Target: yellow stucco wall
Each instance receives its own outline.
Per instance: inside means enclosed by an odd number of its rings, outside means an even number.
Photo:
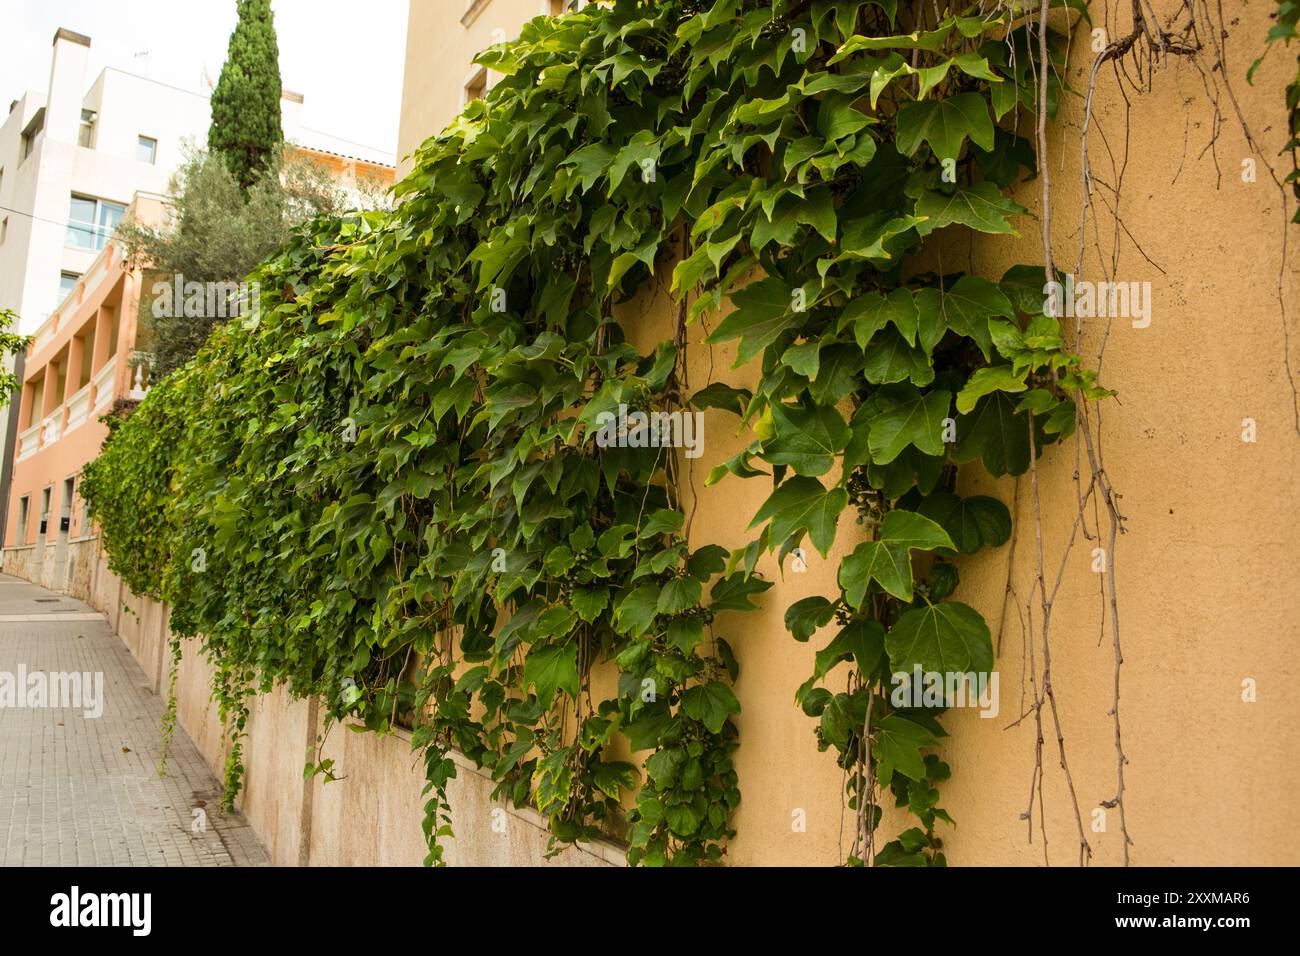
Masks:
[[[1126,802],[1134,862],[1139,864],[1300,863],[1300,838],[1286,825],[1286,795],[1300,786],[1296,649],[1300,590],[1295,583],[1294,503],[1300,490],[1300,438],[1294,430],[1276,294],[1282,235],[1278,194],[1261,165],[1257,183],[1241,182],[1241,162],[1250,154],[1227,101],[1214,151],[1200,155],[1214,128],[1213,109],[1192,66],[1175,61],[1156,74],[1152,90],[1124,99],[1113,74],[1103,69],[1093,109],[1093,175],[1113,186],[1129,127],[1118,247],[1114,219],[1096,196],[1082,276],[1151,282],[1154,306],[1150,328],[1115,322],[1107,339],[1102,382],[1120,393],[1101,407],[1103,460],[1128,522],[1112,565],[1117,576],[1123,653],[1121,712],[1127,756]],[[777,585],[762,598],[762,610],[718,622],[740,657],[741,746],[735,755],[744,795],[729,856],[732,863],[834,864],[852,840],[852,817],[841,809],[842,776],[829,755],[816,752],[813,728],[792,701],[827,633],[797,645],[781,625],[784,608],[805,595],[834,593],[834,567],[858,540],[846,514],[829,563],[811,553],[808,572],[781,577],[771,556],[758,566]],[[1025,605],[1037,567],[1030,477],[992,481],[975,467],[963,470],[964,493],[989,493],[1012,505],[1020,536],[1011,577],[1018,600],[1009,607],[1000,648],[1001,714],[949,713],[941,755],[954,770],[941,801],[959,823],[944,838],[953,864],[1037,864],[1046,859],[1036,810],[1032,845],[1024,821],[1034,764],[1034,721],[1010,728],[1026,698]],[[1102,619],[1104,578],[1091,570],[1096,542],[1078,539],[1066,563],[1052,625],[1053,680],[1074,784],[1095,863],[1123,862],[1117,812],[1109,812],[1104,833],[1092,831],[1093,810],[1115,795],[1117,762],[1112,718],[1114,651]],[[468,30],[431,0],[412,0],[400,151],[403,155],[453,116],[473,49],[498,25],[533,15],[531,0],[494,0]],[[1269,26],[1264,0],[1225,3],[1229,79],[1266,156],[1273,158],[1285,137],[1282,92],[1294,59],[1272,55],[1248,87],[1243,77]],[[687,465],[698,500],[691,543],[744,544],[746,524],[771,488],[762,478],[703,487],[708,470],[749,441],[727,413],[708,411],[705,455]],[[1060,267],[1072,269],[1079,243],[1081,97],[1071,96],[1050,132],[1054,248]],[[1046,574],[1052,587],[1076,514],[1074,441],[1047,451],[1039,468]],[[997,276],[1014,262],[1042,262],[1037,218],[1023,217],[1020,238],[984,237],[954,250],[944,267]],[[1049,721],[1044,748],[1047,855],[1054,865],[1078,861],[1076,826]],[[977,607],[996,629],[1007,579],[1008,546],[961,562],[963,583],[956,597]],[[692,390],[717,379],[752,384],[754,368],[730,372],[730,348],[705,349],[699,325],[692,330],[689,369]],[[669,335],[670,303],[641,301],[621,313],[643,348]],[[1068,77],[1076,91],[1087,88],[1088,35],[1077,32]],[[1291,320],[1300,312],[1300,286],[1293,256],[1283,278]],[[1106,323],[1085,323],[1083,351],[1092,363]],[[1016,197],[1037,216],[1041,184],[1032,181]],[[1258,441],[1241,441],[1243,418],[1258,422]],[[1245,677],[1258,682],[1258,702],[1241,701]],[[792,826],[796,809],[807,819],[804,833]],[[1041,640],[1035,622],[1036,660],[1041,670]],[[1178,4],[1157,2],[1162,19]]]
[[[1127,523],[1114,561],[1124,649],[1122,713],[1132,862],[1151,865],[1300,863],[1300,839],[1289,824],[1300,773],[1297,763],[1298,683],[1295,503],[1300,494],[1300,436],[1295,431],[1275,289],[1281,249],[1278,196],[1265,174],[1248,184],[1238,174],[1248,149],[1229,115],[1215,143],[1221,179],[1209,154],[1197,158],[1214,126],[1197,78],[1186,64],[1157,73],[1154,89],[1133,100],[1121,212],[1127,232],[1115,251],[1113,221],[1103,213],[1083,274],[1096,279],[1101,255],[1115,279],[1152,282],[1154,306],[1148,329],[1117,321],[1110,327],[1102,380],[1120,395],[1102,405],[1101,447]],[[781,624],[785,608],[805,595],[834,593],[834,567],[859,539],[847,514],[829,562],[809,551],[807,572],[780,574],[771,556],[758,567],[775,584],[754,614],[721,616],[715,632],[728,638],[740,659],[741,745],[735,756],[743,798],[727,860],[734,864],[835,864],[852,840],[852,816],[841,808],[842,776],[792,699],[829,634],[798,645]],[[421,769],[403,734],[380,737],[334,728],[324,749],[345,780],[303,784],[302,763],[315,724],[309,704],[278,691],[254,702],[245,755],[248,774],[241,805],[277,863],[414,864],[420,861]],[[942,832],[953,865],[1041,864],[1046,859],[1036,811],[1032,844],[1025,819],[1035,752],[1032,719],[1010,729],[1032,692],[1025,687],[1027,636],[1041,668],[1041,634],[1021,629],[1037,566],[1031,479],[990,480],[976,467],[962,472],[963,493],[993,493],[1013,506],[1018,538],[1010,577],[1018,602],[1009,607],[1000,640],[1001,713],[984,720],[974,711],[949,712],[940,754],[954,770],[941,800],[959,824]],[[1053,679],[1073,778],[1095,864],[1123,862],[1117,815],[1110,811],[1105,832],[1092,831],[1093,810],[1116,793],[1116,758],[1112,718],[1114,654],[1102,614],[1104,577],[1092,571],[1094,541],[1077,540],[1062,574],[1052,630]],[[704,457],[682,461],[693,545],[747,543],[745,527],[771,486],[762,478],[703,487],[708,470],[750,440],[727,413],[709,410]],[[490,782],[463,764],[450,793],[457,835],[447,854],[452,864],[541,863],[547,840],[536,816],[490,803]],[[1272,56],[1250,87],[1238,80],[1267,27],[1263,0],[1248,0],[1229,29],[1229,72],[1245,115],[1271,159],[1284,137],[1281,94],[1290,62]],[[89,601],[106,612],[156,687],[161,679],[167,610],[125,592],[97,553]],[[1072,265],[1078,241],[1080,102],[1070,99],[1052,133],[1054,247],[1062,263]],[[1049,449],[1038,467],[1046,573],[1051,587],[1075,518],[1075,443]],[[191,644],[178,677],[181,723],[217,771],[226,748],[208,691],[209,668]],[[1056,866],[1079,859],[1073,812],[1046,714],[1046,856]],[[1041,259],[1036,219],[1024,218],[1021,238],[990,238],[946,252],[961,267],[996,277],[1011,263]],[[961,598],[981,611],[996,630],[1007,582],[1009,546],[961,561]],[[687,368],[692,391],[716,380],[752,385],[756,369],[730,370],[733,348],[701,344],[714,315],[691,329]],[[1116,181],[1099,132],[1119,158],[1124,146],[1125,105],[1112,77],[1101,84],[1094,108],[1094,174]],[[676,310],[658,287],[619,311],[634,341],[645,349],[664,337]],[[404,123],[449,107],[421,102],[429,83],[461,81],[457,62],[409,63]],[[580,865],[614,862],[618,853],[603,845],[566,851],[555,862]],[[413,0],[411,43],[435,26],[423,0]],[[1285,264],[1284,287],[1291,316],[1300,312],[1295,258]],[[1084,355],[1094,356],[1106,326],[1085,324]],[[1039,208],[1038,182],[1017,196],[1031,211]],[[1257,442],[1241,441],[1243,418],[1257,422]],[[1245,678],[1258,682],[1257,702],[1241,700]],[[1071,67],[1070,82],[1082,88],[1085,56]]]

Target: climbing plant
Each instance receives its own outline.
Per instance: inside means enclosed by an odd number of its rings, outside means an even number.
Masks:
[[[32,337],[19,335],[14,329],[18,323],[18,315],[10,309],[0,309],[0,358],[15,357],[24,353],[30,344]],[[17,389],[22,384],[6,361],[0,368],[0,408],[6,407]]]
[[[860,822],[848,863],[943,865],[938,785],[950,771],[934,752],[944,705],[897,707],[890,692],[898,671],[986,673],[994,666],[989,628],[976,610],[954,599],[960,557],[1007,541],[1011,515],[996,498],[958,494],[958,466],[1016,475],[1075,428],[1077,403],[1106,394],[1063,344],[1041,264],[989,278],[957,267],[973,233],[1012,236],[1023,210],[1009,188],[1035,172],[1035,150],[1020,130],[1061,96],[1055,73],[1037,60],[1037,22],[995,4],[898,4],[892,0],[617,0],[558,18],[538,18],[478,59],[503,78],[416,153],[395,210],[313,222],[250,277],[262,287],[258,313],[217,329],[197,358],[154,389],[136,414],[115,429],[84,485],[113,562],[131,586],[171,601],[174,632],[203,639],[232,739],[228,800],[237,793],[246,696],[279,683],[324,700],[328,718],[383,732],[410,721],[427,773],[429,863],[442,862],[455,750],[492,775],[495,796],[544,813],[556,843],[624,835],[631,863],[688,865],[722,860],[738,800],[734,618],[772,585],[756,571],[765,551],[785,560],[806,542],[824,561],[856,517],[857,544],[835,570],[836,591],[796,602],[784,616],[796,641],[831,632],[796,700],[846,772],[849,804]],[[707,428],[743,427],[753,440],[706,480],[770,485],[745,547],[697,542],[684,455],[658,439],[707,409]],[[750,376],[689,383],[687,353],[701,341]],[[881,790],[919,822],[876,852]]]
[[[1285,181],[1292,184],[1292,193],[1300,200],[1300,53],[1297,53],[1297,75],[1285,88],[1285,102],[1288,116],[1287,129],[1290,137],[1282,148],[1282,153],[1290,153],[1292,168]],[[1250,80],[1273,44],[1280,42],[1289,47],[1290,42],[1298,36],[1297,27],[1300,22],[1300,4],[1292,0],[1278,0],[1277,9],[1274,14],[1275,24],[1270,28],[1266,40],[1265,52],[1252,63],[1247,75]],[[1300,224],[1300,208],[1297,209],[1291,221]]]

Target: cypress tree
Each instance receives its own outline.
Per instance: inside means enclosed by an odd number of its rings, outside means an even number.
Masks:
[[[278,47],[269,0],[237,0],[238,22],[230,37],[227,56],[211,99],[211,121],[208,138],[208,150],[222,157],[243,190],[247,189],[280,148],[283,141],[280,106],[282,88],[278,62]]]

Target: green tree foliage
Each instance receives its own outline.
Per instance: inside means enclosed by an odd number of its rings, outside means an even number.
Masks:
[[[145,400],[183,419],[182,434],[147,459],[140,412],[109,439],[88,496],[111,555],[141,547],[139,535],[167,542],[145,584],[171,601],[176,632],[201,636],[220,669],[217,693],[238,735],[240,694],[285,681],[295,694],[320,694],[332,716],[383,731],[408,712],[428,775],[425,831],[434,863],[451,826],[444,798],[456,748],[494,777],[497,796],[541,810],[558,842],[625,833],[632,863],[685,865],[721,861],[740,796],[731,755],[738,743],[736,681],[743,616],[770,586],[754,570],[765,550],[785,558],[807,539],[825,559],[848,513],[860,519],[859,542],[822,594],[791,605],[784,620],[797,641],[831,633],[796,701],[847,772],[850,805],[875,829],[878,785],[919,821],[879,851],[875,863],[940,866],[941,707],[897,707],[889,697],[890,674],[935,665],[986,672],[994,660],[988,627],[976,611],[953,599],[959,556],[1006,542],[1011,516],[997,499],[956,495],[958,465],[1015,474],[1074,428],[1076,402],[1103,395],[1044,310],[1044,269],[1019,266],[998,279],[935,269],[937,243],[964,250],[972,232],[1007,234],[1022,211],[1005,193],[1035,162],[1016,124],[1030,120],[1038,99],[1029,25],[943,2],[899,10],[893,0],[616,0],[556,19],[538,18],[478,61],[503,75],[488,96],[419,148],[395,209],[311,223],[254,274],[263,289],[259,314],[218,328],[196,359]],[[747,424],[754,441],[707,479],[760,481],[769,491],[749,542],[733,550],[689,538],[677,461],[667,449],[597,442],[603,415],[623,405],[645,412],[707,410],[710,433]],[[655,281],[669,282],[681,308],[675,333],[648,351],[630,345],[616,307]],[[757,383],[753,390],[685,379],[687,328],[709,314],[710,342],[730,343]],[[127,527],[138,480],[172,492]]]
[[[21,383],[12,369],[10,357],[15,358],[25,352],[31,341],[31,337],[18,335],[13,329],[18,325],[18,315],[11,310],[0,308],[0,408],[4,408],[11,400],[16,389],[20,387]]]
[[[278,156],[283,140],[280,105],[282,90],[278,59],[278,47],[270,0],[237,0],[238,22],[230,37],[227,56],[211,99],[211,120],[208,137],[208,149],[223,159],[242,189],[249,189],[257,180],[259,174]]]
[[[189,312],[168,301],[168,308],[155,308],[154,283],[170,284],[177,275],[186,282],[215,283],[238,282],[288,240],[294,227],[316,216],[336,216],[349,206],[349,197],[320,166],[305,158],[277,159],[255,174],[252,184],[243,191],[224,163],[202,151],[189,156],[172,181],[168,221],[155,226],[125,222],[117,235],[124,241],[132,263],[145,268],[140,317],[154,361],[153,375],[156,380],[187,362],[229,312],[226,308]],[[373,187],[362,199],[374,205],[381,202],[379,187]]]

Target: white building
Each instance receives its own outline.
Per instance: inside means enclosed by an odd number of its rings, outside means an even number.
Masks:
[[[107,68],[87,87],[86,72],[91,39],[61,28],[55,35],[48,88],[44,92],[28,91],[12,103],[0,131],[0,305],[19,313],[22,333],[31,333],[41,325],[99,253],[137,191],[163,193],[181,160],[184,141],[204,142],[209,119],[208,97]]]
[[[210,118],[208,91],[189,91],[108,67],[88,84],[87,70],[91,38],[62,28],[54,35],[49,82],[46,91],[27,91],[12,103],[0,129],[0,305],[19,314],[19,332],[30,335],[42,326],[99,256],[111,234],[137,193],[164,195],[189,146],[205,146]],[[286,140],[327,166],[346,187],[354,184],[357,177],[385,173],[391,185],[395,157],[371,150],[359,150],[345,140],[301,127],[302,95],[285,92],[282,101],[282,124]],[[0,414],[0,529],[13,459],[12,441],[18,402]]]

